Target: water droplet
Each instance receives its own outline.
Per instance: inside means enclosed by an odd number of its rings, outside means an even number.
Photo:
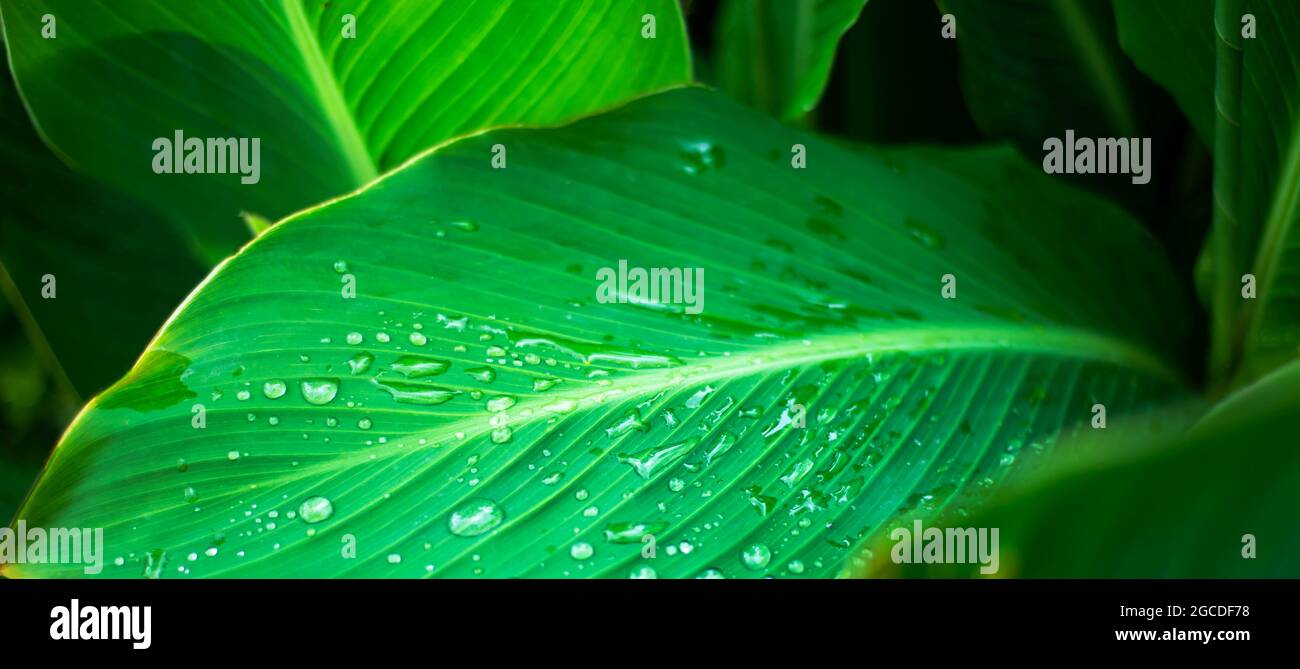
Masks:
[[[300,384],[300,390],[303,397],[309,404],[320,406],[330,403],[337,395],[339,384],[338,379],[326,378],[303,379]]]
[[[325,497],[317,496],[313,496],[303,501],[298,510],[298,517],[304,522],[308,524],[314,524],[325,520],[332,516],[334,510],[331,501]]]
[[[591,558],[594,554],[594,549],[590,543],[584,542],[577,542],[570,547],[570,555],[574,560],[583,561]]]
[[[634,430],[643,432],[648,430],[648,426],[642,419],[637,409],[633,408],[621,419],[614,422],[607,426],[606,431],[607,435],[610,439],[614,439]]]
[[[560,400],[548,404],[543,407],[544,410],[553,413],[565,414],[571,412],[577,405],[577,403],[571,400]]]
[[[478,536],[492,530],[503,522],[505,518],[504,512],[494,501],[484,498],[476,498],[468,501],[450,514],[448,523],[450,531],[457,536],[466,537]]]
[[[619,462],[630,465],[644,479],[650,479],[660,470],[669,468],[687,454],[699,442],[696,438],[679,443],[666,445],[653,446],[634,454],[622,454],[618,456]]]
[[[640,565],[632,569],[628,577],[630,579],[657,579],[657,573],[654,568],[648,565]]]
[[[236,395],[237,399],[241,401],[245,401],[251,398],[251,393],[247,390],[240,390]]]
[[[491,436],[493,443],[500,444],[509,442],[512,438],[512,429],[506,426],[502,426],[493,430]]]
[[[449,401],[459,395],[461,391],[416,382],[412,382],[372,379],[372,383],[389,394],[395,401],[408,404],[431,405],[438,405]]]
[[[710,386],[705,386],[694,393],[685,403],[686,408],[694,409],[699,407],[703,402],[707,396],[714,392],[714,388]]]
[[[943,238],[937,233],[916,219],[909,217],[904,219],[904,224],[910,236],[925,247],[929,249],[938,249],[943,248],[944,244]]]
[[[721,169],[725,164],[726,157],[722,148],[708,141],[692,141],[684,144],[679,155],[683,162],[682,168],[684,172],[692,176],[701,174],[710,170]]]
[[[185,501],[192,504],[198,501],[198,495],[193,487],[186,487],[183,491],[183,497]]]
[[[411,344],[418,346],[423,346],[427,344],[427,337],[423,334],[417,331],[418,332],[412,332],[408,337]]]
[[[668,525],[662,522],[647,523],[643,522],[624,522],[607,525],[603,531],[607,542],[618,544],[627,544],[640,543],[644,536],[658,534]]]
[[[348,271],[348,265],[346,261],[342,260],[336,260],[333,264],[333,268],[336,273],[343,274]]]
[[[496,373],[492,368],[486,367],[478,367],[465,370],[467,374],[476,380],[485,383],[490,383],[494,381],[496,377]]]
[[[439,375],[447,371],[451,365],[449,361],[425,356],[411,355],[403,355],[390,365],[389,369],[402,375],[409,379],[424,378]]]
[[[397,553],[392,553],[387,555],[387,562],[390,564],[397,564],[401,562],[401,555]]]
[[[489,357],[498,358],[506,356],[507,352],[503,347],[494,345],[487,348],[484,354]]]
[[[467,232],[474,232],[479,229],[478,225],[473,221],[469,220],[459,220],[455,221],[452,221],[448,224],[459,230]]]
[[[680,478],[673,477],[669,482],[669,489],[674,492],[679,492],[685,488],[685,482]]]
[[[713,580],[724,579],[726,578],[722,571],[716,568],[707,568],[695,577],[696,579]]]
[[[486,405],[488,410],[493,412],[504,411],[515,405],[516,401],[513,397],[503,395],[495,397],[489,400]]]
[[[228,460],[233,461],[238,460],[241,454],[236,450],[230,450],[227,455]]]
[[[794,574],[802,574],[805,570],[805,566],[803,562],[799,560],[793,560],[787,564],[787,569]]]
[[[555,378],[541,378],[533,380],[532,387],[533,391],[538,392],[542,392],[548,390],[561,382],[561,379]]]
[[[144,565],[143,574],[146,578],[153,579],[159,579],[167,561],[166,552],[161,549],[153,549],[146,554]]]
[[[769,564],[771,556],[771,551],[765,544],[759,543],[755,543],[750,545],[743,550],[741,554],[742,563],[748,568],[752,570],[760,570],[764,568]]]
[[[374,355],[368,352],[359,352],[347,361],[350,371],[352,375],[358,375],[367,371],[375,359]]]
[[[351,332],[346,335],[346,340],[348,344],[353,345],[359,345],[363,340],[363,336],[358,332]]]

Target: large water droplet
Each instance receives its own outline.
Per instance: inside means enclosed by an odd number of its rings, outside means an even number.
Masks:
[[[389,369],[411,379],[422,378],[439,375],[447,371],[450,367],[450,361],[425,356],[409,355],[404,355],[390,365]]]
[[[493,501],[485,498],[479,498],[470,500],[451,513],[448,523],[449,529],[453,534],[463,537],[472,537],[481,535],[493,529],[502,523],[505,517],[504,511]]]
[[[771,556],[771,551],[765,544],[759,543],[755,543],[750,545],[743,550],[741,556],[742,563],[748,568],[752,570],[760,570],[764,568],[769,564]]]
[[[684,143],[679,155],[683,162],[682,168],[684,172],[690,175],[698,175],[711,170],[721,169],[725,164],[726,159],[724,150],[711,142],[702,140]]]
[[[577,542],[570,547],[570,555],[574,560],[583,561],[591,558],[594,554],[594,549],[590,543],[584,542]]]
[[[359,352],[347,361],[352,375],[362,374],[368,370],[375,359],[374,355],[368,352]]]
[[[607,542],[618,544],[626,544],[639,543],[645,535],[655,535],[666,527],[666,523],[658,522],[651,523],[641,522],[614,523],[606,526],[604,533]]]
[[[493,412],[504,411],[513,406],[516,402],[514,398],[509,396],[498,396],[489,400],[486,405],[488,410]]]
[[[408,404],[435,405],[442,404],[454,398],[461,391],[418,383],[372,379],[374,384],[389,394],[395,401]]]
[[[309,404],[320,406],[330,403],[337,395],[339,384],[337,379],[327,378],[302,379],[300,386],[300,390],[303,397]]]
[[[269,399],[277,399],[285,395],[287,387],[284,381],[276,379],[266,381],[263,385],[263,394]]]
[[[332,516],[334,510],[331,501],[325,497],[317,496],[313,496],[303,501],[298,510],[298,515],[301,520],[308,524],[314,524],[325,520]]]
[[[634,454],[620,454],[618,458],[620,462],[629,465],[644,479],[650,479],[657,473],[670,467],[690,452],[698,442],[696,438],[678,443],[651,447]]]
[[[490,383],[494,381],[496,377],[496,372],[492,368],[486,367],[478,367],[465,370],[467,374],[476,380],[485,383]]]

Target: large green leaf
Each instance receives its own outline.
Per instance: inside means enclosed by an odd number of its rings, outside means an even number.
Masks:
[[[1141,444],[1122,431],[1094,457],[1048,469],[973,516],[954,524],[964,527],[999,527],[1001,576],[1073,578],[1295,578],[1300,576],[1300,564],[1293,558],[1300,546],[1294,511],[1300,504],[1300,452],[1295,447],[1295,436],[1300,430],[1300,362],[1294,362],[1224,400],[1187,433]],[[901,568],[902,575],[975,576],[975,568],[962,565],[913,566]],[[887,543],[876,551],[878,574],[901,573],[889,562]],[[1251,542],[1253,537],[1254,557],[1243,557]]]
[[[624,576],[648,566],[662,576],[835,573],[851,547],[902,510],[993,487],[1010,472],[1049,454],[1057,434],[1090,420],[1094,403],[1139,421],[1152,404],[1178,394],[1186,302],[1161,255],[1136,222],[1112,205],[1052,181],[1009,149],[850,151],[764,117],[716,93],[691,88],[667,92],[561,129],[493,131],[440,148],[356,194],[280,221],[215,270],[179,310],[131,373],[90,405],[65,435],[21,515],[33,526],[105,527],[108,553],[122,562],[105,576]],[[702,313],[681,304],[601,303],[596,275],[625,261],[632,267],[704,269]],[[62,565],[10,565],[8,575],[51,576],[81,573]],[[808,169],[793,170],[787,157],[796,142],[807,148]],[[490,167],[496,143],[510,151],[507,169]],[[642,560],[642,533],[656,538],[657,558]],[[939,294],[945,273],[958,281],[956,300]],[[193,405],[206,406],[206,428],[191,427]],[[340,289],[354,278],[358,296],[345,300]],[[356,558],[340,556],[355,538]]]
[[[673,0],[537,2],[394,2],[279,0],[85,2],[77,0],[0,0],[13,72],[43,136],[81,170],[126,188],[187,228],[199,253],[213,262],[234,250],[248,235],[238,215],[244,209],[272,219],[355,188],[431,145],[493,125],[556,122],[604,108],[639,94],[689,80],[690,65],[680,11]],[[152,170],[154,138],[172,138],[178,128],[187,137],[260,138],[260,181],[244,185],[236,174],[157,175]],[[42,38],[43,15],[55,17],[56,38]],[[643,15],[655,15],[655,39],[643,38]],[[355,38],[344,38],[346,15],[355,17]]]
[[[1172,92],[1203,136],[1209,123],[1215,123],[1215,225],[1205,256],[1213,273],[1214,367],[1220,377],[1235,371],[1242,381],[1254,378],[1300,354],[1300,238],[1295,221],[1300,217],[1300,76],[1300,54],[1289,44],[1294,27],[1300,24],[1300,5],[1289,1],[1243,0],[1186,3],[1165,0],[1131,3],[1116,0],[1116,12],[1127,49],[1141,68]],[[1243,273],[1256,276],[1257,299],[1242,299]],[[1244,15],[1253,15],[1257,34],[1252,38],[1242,37]]]
[[[25,322],[35,350],[45,350],[44,359],[56,378],[66,375],[74,392],[85,398],[108,386],[128,370],[162,322],[203,275],[203,270],[185,250],[185,243],[151,207],[73,172],[47,149],[35,132],[7,75],[0,82],[0,161],[14,167],[0,183],[0,254],[0,280]]]
[[[855,21],[867,0],[726,0],[722,6],[716,28],[715,46],[715,72],[719,87],[741,100],[785,120],[795,120],[815,108],[828,81],[838,42]]]
[[[1186,115],[1206,147],[1213,145],[1214,119],[1213,87],[1215,74],[1213,10],[1215,0],[1112,0],[1120,45],[1141,71],[1166,88]]]

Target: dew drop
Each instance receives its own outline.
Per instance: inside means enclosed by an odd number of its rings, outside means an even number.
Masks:
[[[479,498],[470,500],[451,513],[448,522],[449,529],[454,535],[462,537],[472,537],[481,535],[500,525],[504,520],[505,516],[504,512],[494,501],[484,498]]]
[[[406,355],[399,358],[389,365],[389,369],[411,379],[424,378],[439,375],[447,371],[451,365],[450,361],[424,356]]]
[[[684,144],[679,155],[683,162],[682,169],[686,174],[695,176],[711,170],[721,169],[725,164],[725,153],[722,148],[708,141],[695,141]]]
[[[347,362],[352,375],[358,375],[364,373],[369,369],[375,358],[373,354],[364,351],[354,355]]]
[[[769,564],[771,556],[771,551],[765,544],[759,543],[755,543],[750,545],[743,550],[741,554],[742,563],[748,568],[752,570],[760,570],[764,568]]]
[[[570,555],[574,560],[583,561],[589,559],[594,555],[594,549],[590,543],[584,542],[577,542],[570,547]]]
[[[314,524],[325,520],[332,516],[334,510],[331,501],[325,497],[317,496],[313,496],[303,501],[298,510],[298,517],[304,522],[308,524]]]
[[[303,398],[310,404],[318,406],[329,404],[336,397],[339,386],[338,380],[330,378],[315,378],[301,380],[300,389]]]

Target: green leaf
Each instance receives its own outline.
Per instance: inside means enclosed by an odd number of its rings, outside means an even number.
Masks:
[[[812,110],[820,99],[828,81],[837,45],[844,34],[853,25],[867,0],[727,0],[722,6],[716,26],[715,51],[715,74],[720,88],[740,100],[784,120],[795,120]]]
[[[1113,16],[1107,4],[1077,0],[939,0],[940,10],[955,16],[964,95],[976,124],[988,137],[1012,139],[1031,156],[1041,156],[1044,138],[1061,137],[1068,128],[1086,137],[1137,137],[1140,121],[1132,68],[1117,45]],[[939,39],[939,25],[934,26],[934,39]]]
[[[1186,300],[1158,250],[1133,219],[1113,205],[1054,182],[1009,149],[850,151],[749,110],[717,93],[691,88],[659,94],[563,128],[497,130],[441,147],[356,194],[281,220],[216,269],[170,321],[129,376],[88,406],[62,440],[22,514],[32,526],[104,527],[110,555],[124,559],[103,576],[624,576],[650,567],[661,576],[831,575],[854,546],[901,511],[974,495],[1052,452],[1055,435],[1091,418],[1094,403],[1139,421],[1154,403],[1181,395],[1177,367],[1188,317]],[[602,272],[624,261],[632,268],[701,268],[703,301],[601,302]],[[10,565],[8,576],[80,574],[64,565]],[[792,170],[787,155],[794,142],[808,147],[808,169]],[[508,168],[494,170],[485,158],[497,143],[509,148]],[[642,559],[643,533],[654,534],[657,558]],[[957,299],[940,296],[945,273],[957,280]],[[193,428],[195,404],[205,406],[205,428]]]
[[[1050,476],[1036,477],[958,525],[965,527],[999,527],[1001,576],[1070,578],[1297,578],[1300,566],[1293,557],[1300,544],[1293,513],[1300,503],[1300,452],[1293,446],[1300,427],[1300,362],[1294,362],[1228,397],[1186,433],[1143,444],[1122,431],[1102,445],[1101,455],[1059,468],[1049,468]],[[957,565],[903,567],[901,574],[913,576],[975,576],[975,569]],[[885,546],[876,551],[879,574],[894,573]],[[1242,557],[1248,538],[1252,534],[1255,557]]]
[[[1215,73],[1213,9],[1215,0],[1112,0],[1120,45],[1140,70],[1169,91],[1207,147],[1213,146],[1214,130],[1214,115],[1213,90]]]
[[[55,378],[67,379],[69,394],[87,397],[105,388],[128,370],[165,318],[203,276],[203,270],[185,250],[187,242],[166,225],[151,207],[72,171],[47,149],[35,132],[7,75],[0,83],[0,163],[15,166],[0,183],[0,267],[0,289],[12,300],[34,347]]]
[[[190,231],[205,259],[216,262],[248,238],[238,212],[251,210],[270,220],[358,187],[429,146],[491,126],[552,123],[590,113],[644,93],[689,80],[690,63],[680,11],[673,0],[554,2],[393,2],[278,0],[274,1],[89,3],[76,0],[0,0],[12,67],[26,101],[45,139],[82,171],[120,185]],[[154,174],[154,139],[173,138],[178,129],[188,138],[259,138],[261,168],[257,183],[243,184],[239,174]],[[42,38],[43,15],[55,16],[56,39]],[[655,39],[642,38],[643,15],[655,15]],[[343,37],[347,15],[355,16],[355,38]]]
[[[1290,32],[1300,21],[1300,7],[1293,2],[1261,0],[1186,3],[1167,0],[1136,2],[1116,0],[1116,13],[1126,48],[1141,68],[1172,93],[1204,138],[1214,127],[1215,165],[1215,223],[1205,251],[1205,263],[1213,270],[1213,371],[1221,383],[1231,374],[1241,384],[1295,358],[1300,348],[1300,239],[1295,221],[1300,217],[1300,81],[1293,73],[1300,68],[1300,55],[1289,45]],[[1243,274],[1255,275],[1256,299],[1243,299]],[[1255,17],[1255,38],[1242,37],[1244,15]]]
[[[1257,299],[1246,301],[1239,318],[1237,335],[1242,346],[1239,376],[1245,380],[1254,378],[1300,355],[1300,224],[1300,96],[1300,81],[1294,73],[1300,68],[1300,54],[1291,42],[1295,26],[1300,25],[1300,4],[1252,0],[1244,5],[1257,19],[1258,37],[1241,40],[1240,171],[1237,184],[1239,240],[1235,246],[1251,254],[1248,267],[1257,279]],[[1239,295],[1242,285],[1239,271],[1221,278]],[[1240,30],[1241,24],[1233,21],[1232,28]]]

